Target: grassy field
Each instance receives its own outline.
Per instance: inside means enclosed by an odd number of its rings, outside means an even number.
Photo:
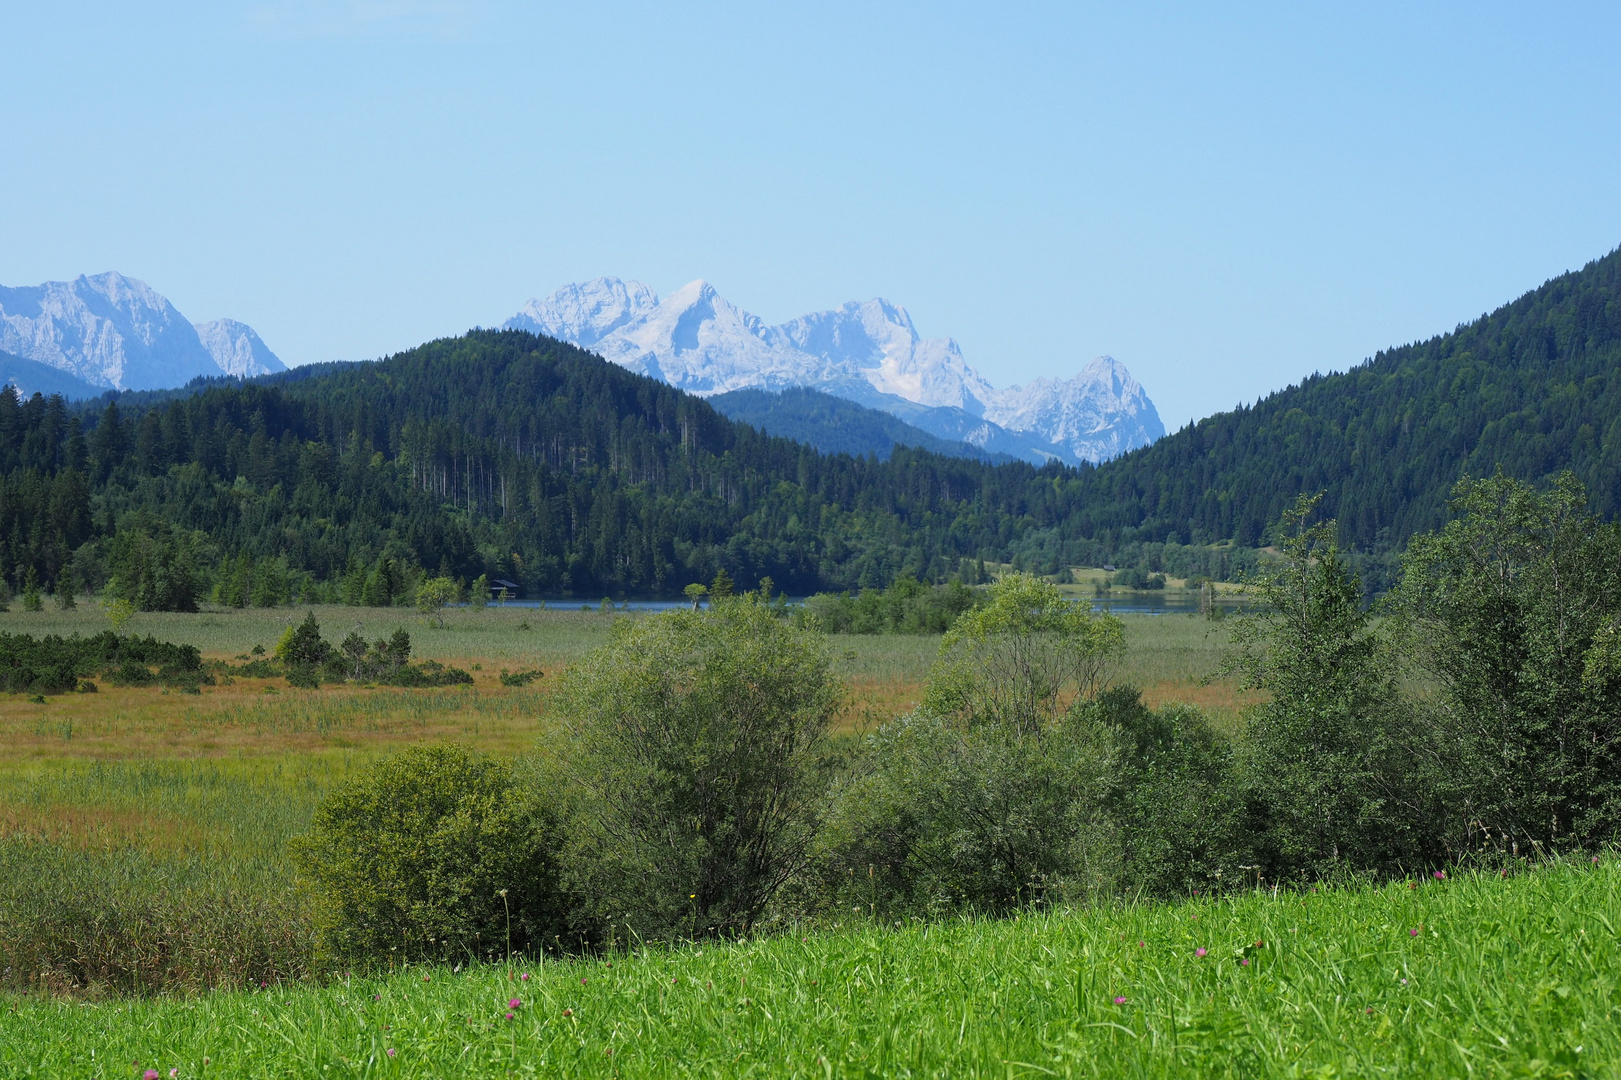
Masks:
[[[331,687],[295,690],[282,679],[237,678],[192,696],[152,687],[102,687],[97,694],[66,694],[36,704],[23,695],[0,695],[0,833],[101,850],[129,846],[158,856],[240,857],[281,871],[286,838],[302,830],[319,796],[379,755],[416,742],[458,740],[500,755],[532,750],[544,730],[548,690],[562,668],[605,640],[615,617],[592,612],[508,608],[450,611],[442,629],[407,610],[333,607],[314,609],[329,640],[356,629],[370,640],[403,626],[410,631],[416,655],[471,669],[475,686],[434,689]],[[1142,686],[1150,703],[1178,700],[1199,704],[1232,724],[1242,701],[1229,682],[1201,683],[1219,664],[1225,637],[1219,624],[1182,616],[1126,615],[1127,647],[1118,678]],[[839,726],[846,734],[863,732],[915,706],[939,644],[939,637],[843,635],[832,639],[852,694]],[[273,646],[285,628],[303,618],[305,609],[244,610],[192,614],[138,614],[127,632],[197,645],[208,658],[228,659]],[[0,631],[38,635],[98,632],[109,624],[87,603],[74,612],[0,612]],[[501,669],[541,668],[547,675],[527,688],[501,686]]]
[[[191,695],[137,687],[0,704],[0,918],[0,932],[54,949],[50,979],[7,970],[1,984],[37,991],[0,997],[0,1076],[323,1076],[1246,1076],[1621,1076],[1621,865],[1571,866],[1386,888],[1039,913],[1012,920],[881,926],[862,921],[809,934],[584,961],[406,970],[366,981],[315,968],[307,914],[290,888],[286,848],[323,794],[400,745],[455,738],[503,755],[532,749],[544,734],[548,689],[563,666],[606,638],[613,616],[575,611],[456,611],[442,629],[404,611],[318,608],[328,638],[410,629],[417,655],[473,670],[475,686],[428,690],[346,687],[294,691],[283,680],[239,678]],[[1183,616],[1125,616],[1128,647],[1117,678],[1143,686],[1147,700],[1197,703],[1231,727],[1244,701],[1230,682],[1202,680],[1219,666],[1226,640],[1221,625]],[[938,638],[848,636],[834,639],[852,695],[840,729],[855,734],[911,707],[920,694]],[[272,644],[302,610],[136,616],[130,631],[193,644],[222,660]],[[0,614],[0,631],[93,632],[106,625],[97,611]],[[500,686],[500,668],[542,668],[547,677],[527,689]],[[160,997],[119,995],[129,986],[166,989]]]
[[[40,704],[23,695],[0,695],[0,839],[0,929],[0,985],[102,997],[132,988],[191,990],[308,975],[310,932],[306,908],[291,888],[286,840],[304,831],[320,798],[382,755],[414,743],[456,740],[502,756],[531,751],[544,742],[547,699],[561,669],[606,638],[615,617],[594,612],[517,609],[449,612],[442,628],[408,611],[334,607],[315,610],[329,640],[356,629],[369,639],[408,628],[417,656],[455,664],[474,673],[474,686],[433,689],[337,686],[299,691],[280,679],[234,677],[190,695],[155,687],[102,687],[98,693],[53,695]],[[1149,701],[1192,700],[1233,719],[1237,700],[1229,685],[1199,683],[1219,662],[1222,636],[1215,624],[1182,616],[1127,616],[1128,646],[1120,678],[1144,685]],[[915,706],[938,647],[938,637],[840,636],[833,641],[852,695],[838,723],[841,734],[855,736]],[[136,615],[127,631],[197,645],[208,658],[228,660],[274,644],[302,609]],[[36,634],[98,633],[108,623],[87,604],[75,612],[0,612],[0,630]],[[500,685],[501,669],[543,669],[545,677],[526,688]]]
[[[0,776],[31,764],[75,759],[184,758],[314,755],[343,750],[385,750],[400,743],[455,738],[501,754],[526,749],[539,734],[549,679],[606,638],[615,616],[592,612],[506,608],[450,611],[442,628],[402,609],[314,608],[326,636],[334,641],[354,629],[371,640],[403,627],[410,631],[416,656],[463,667],[474,674],[474,688],[430,691],[328,686],[316,691],[293,690],[281,679],[238,679],[191,696],[158,689],[102,687],[96,695],[62,695],[37,705],[21,695],[0,696]],[[1151,705],[1175,699],[1203,706],[1231,723],[1241,702],[1229,682],[1199,683],[1218,666],[1225,636],[1219,624],[1180,615],[1124,615],[1128,644],[1118,678],[1142,686]],[[938,645],[938,637],[841,635],[833,638],[852,696],[839,724],[843,731],[864,731],[916,705]],[[130,620],[127,632],[196,645],[210,659],[228,659],[273,646],[286,627],[304,618],[305,609],[245,610],[189,614],[142,613]],[[71,612],[0,612],[0,631],[38,635],[100,632],[109,624],[89,604]],[[528,690],[500,686],[501,669],[540,668],[547,676]]]
[[[819,934],[531,966],[410,969],[384,978],[169,999],[86,1002],[16,998],[0,1010],[0,1069],[5,1075],[78,1077],[159,1076],[483,1077],[540,1076],[665,1077],[1335,1077],[1613,1077],[1621,1070],[1621,867],[1557,866],[1502,880],[1497,874],[1296,896],[1259,893],[1218,901],[1040,914],[1003,922],[958,921],[899,927],[857,924]]]

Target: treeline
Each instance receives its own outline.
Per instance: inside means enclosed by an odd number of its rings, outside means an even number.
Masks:
[[[1337,520],[1341,545],[1377,555],[1400,550],[1413,534],[1436,529],[1446,520],[1449,493],[1459,478],[1504,474],[1528,482],[1546,482],[1568,468],[1585,485],[1593,511],[1609,518],[1621,506],[1621,265],[1621,250],[1553,280],[1454,332],[1383,352],[1346,373],[1315,376],[1252,405],[1213,415],[1087,475],[1087,508],[1073,524],[1073,536],[1207,542],[1230,537],[1243,547],[1261,543],[1299,492],[1323,492],[1323,511]]]
[[[702,401],[563,344],[514,331],[483,331],[430,343],[375,364],[333,365],[245,385],[208,383],[177,391],[112,396],[79,406],[0,393],[0,577],[19,589],[30,572],[48,587],[115,588],[147,605],[173,604],[185,592],[233,603],[402,598],[422,576],[511,579],[532,595],[674,594],[723,570],[746,586],[768,576],[791,594],[882,588],[902,574],[940,584],[982,560],[1047,574],[1108,563],[1178,576],[1228,579],[1245,570],[1296,492],[1320,492],[1365,583],[1379,592],[1393,584],[1406,538],[1443,522],[1448,491],[1459,478],[1494,472],[1539,483],[1568,467],[1585,485],[1595,513],[1614,514],[1621,486],[1621,253],[1614,253],[1444,337],[1386,352],[1345,374],[1313,378],[1251,406],[1216,415],[1102,467],[994,465],[897,446],[888,459],[825,453],[727,420]]]
[[[274,602],[276,598],[399,600],[424,573],[470,581],[481,574],[518,582],[529,594],[671,592],[724,570],[747,585],[769,576],[788,591],[881,586],[905,572],[924,580],[945,580],[967,559],[997,554],[1026,527],[1057,520],[1059,469],[984,465],[901,448],[887,461],[826,454],[731,423],[695,398],[560,344],[517,332],[477,332],[389,359],[280,385],[211,386],[191,395],[128,395],[74,416],[59,402],[0,395],[0,433],[9,484],[23,494],[0,507],[0,570],[13,582],[32,569],[46,583],[68,579],[80,590],[107,586],[163,604],[172,581],[230,602]]]
[[[1462,864],[1503,869],[1596,851],[1621,834],[1621,529],[1584,513],[1586,494],[1572,477],[1543,493],[1499,476],[1459,490],[1459,519],[1414,541],[1385,620],[1375,623],[1314,499],[1300,499],[1280,524],[1282,555],[1261,583],[1267,610],[1238,620],[1232,669],[1268,694],[1231,737],[1190,706],[1145,707],[1135,688],[1110,685],[1109,670],[1124,637],[1118,620],[1064,602],[1054,585],[1010,575],[952,625],[917,710],[887,723],[852,752],[826,739],[842,695],[826,639],[781,617],[757,594],[630,623],[561,678],[546,754],[511,768],[450,747],[412,753],[385,764],[323,806],[296,851],[330,948],[355,962],[611,947],[618,942],[726,937],[818,920],[928,918],[1124,896],[1173,898],[1243,889],[1444,876]],[[385,806],[434,806],[433,812],[378,824]],[[410,882],[440,882],[432,896]]]

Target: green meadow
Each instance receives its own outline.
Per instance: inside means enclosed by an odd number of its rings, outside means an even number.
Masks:
[[[11,999],[0,1014],[0,1069],[13,1076],[112,1077],[157,1073],[182,1077],[1046,1077],[1607,1077],[1621,1074],[1621,867],[1608,863],[1548,866],[1505,878],[1496,873],[1298,894],[1259,891],[1213,900],[1044,912],[1001,921],[956,920],[885,927],[860,920],[819,931],[667,950],[632,948],[600,959],[405,969],[368,980],[338,972],[248,991],[155,999]]]

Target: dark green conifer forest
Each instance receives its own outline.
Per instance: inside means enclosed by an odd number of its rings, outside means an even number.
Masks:
[[[367,364],[325,365],[243,384],[221,379],[177,391],[113,394],[85,403],[0,392],[0,576],[15,589],[32,577],[55,591],[109,588],[143,607],[184,608],[203,597],[230,604],[276,604],[299,598],[382,605],[408,598],[423,574],[511,579],[530,596],[671,595],[724,569],[745,588],[768,576],[787,593],[881,587],[903,574],[940,582],[986,560],[1043,573],[1110,562],[1183,576],[1231,577],[1301,492],[1317,494],[1374,588],[1410,535],[1442,525],[1456,480],[1495,472],[1538,484],[1569,468],[1585,485],[1594,512],[1614,517],[1621,486],[1621,253],[1612,253],[1444,336],[1386,351],[1345,373],[1314,377],[1252,405],[1217,414],[1099,468],[986,463],[897,446],[888,458],[824,453],[726,419],[701,400],[552,340],[513,331],[474,331]]]

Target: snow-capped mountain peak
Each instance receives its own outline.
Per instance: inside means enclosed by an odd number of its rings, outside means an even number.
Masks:
[[[33,286],[0,289],[0,350],[62,370],[95,387],[145,389],[181,386],[199,375],[244,375],[286,369],[250,327],[229,319],[194,327],[167,299],[140,280],[111,272]]]
[[[507,325],[512,327],[529,330],[588,347],[627,323],[657,307],[658,299],[651,289],[639,282],[606,277],[563,287],[544,299],[532,299]]]
[[[747,388],[811,387],[889,412],[934,434],[1041,461],[1056,457],[1071,461],[1106,459],[1161,436],[1164,430],[1150,400],[1123,365],[1103,356],[1068,381],[1040,379],[1027,386],[997,390],[968,364],[955,340],[921,337],[906,309],[883,299],[855,302],[772,326],[727,301],[705,280],[693,281],[661,299],[641,283],[601,277],[529,302],[506,326],[545,334],[597,352],[609,360],[702,396]]]

